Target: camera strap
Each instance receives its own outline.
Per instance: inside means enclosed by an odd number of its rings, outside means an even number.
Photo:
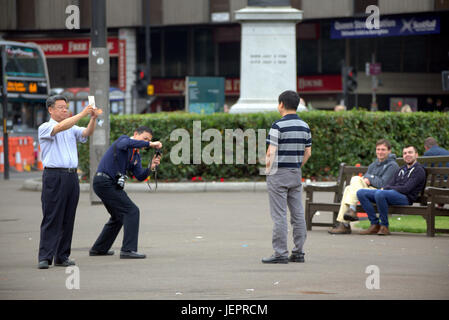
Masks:
[[[149,186],[150,191],[156,191],[158,186],[158,165],[156,165],[154,171],[153,170],[154,174],[155,185],[154,189],[151,187],[150,182],[151,179],[149,175],[147,181],[148,188]],[[148,167],[150,170],[150,176],[151,174],[151,165],[152,161],[150,160]]]
[[[148,177],[147,184],[151,192],[152,191],[156,191],[158,186],[157,170],[157,166],[156,166],[154,171],[154,175],[155,185],[154,189],[152,188],[150,184],[150,179],[151,181],[150,177]],[[151,167],[151,164],[150,165]]]

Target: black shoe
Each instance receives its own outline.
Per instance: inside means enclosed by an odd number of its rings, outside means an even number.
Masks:
[[[106,252],[101,252],[94,250],[91,249],[89,252],[89,256],[105,256],[114,255],[114,250],[110,250]]]
[[[63,262],[61,263],[55,261],[55,266],[61,266],[66,267],[74,265],[76,265],[75,261],[68,259]]]
[[[288,258],[286,257],[278,257],[270,256],[272,257],[264,258],[262,259],[262,263],[276,264],[278,263],[283,264],[287,264],[288,262]]]
[[[292,252],[291,256],[289,258],[289,262],[298,262],[303,263],[305,262],[304,255],[305,257],[305,253],[300,253]]]
[[[348,212],[344,214],[344,220],[349,221],[358,221],[359,219],[356,212],[352,209],[351,208],[347,211]]]
[[[137,252],[133,251],[121,251],[120,254],[120,259],[145,259],[146,257],[146,255],[145,254],[141,254]]]
[[[49,264],[47,260],[44,260],[40,261],[38,265],[38,269],[47,269],[49,268]]]

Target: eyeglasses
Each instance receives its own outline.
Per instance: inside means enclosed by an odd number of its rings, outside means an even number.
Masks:
[[[64,106],[61,105],[57,106],[52,107],[59,110],[69,110],[69,107],[68,106]]]

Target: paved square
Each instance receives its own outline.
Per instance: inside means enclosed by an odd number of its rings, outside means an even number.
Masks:
[[[248,299],[449,299],[449,235],[432,238],[421,235],[394,233],[389,237],[350,235],[333,236],[327,233],[327,228],[315,228],[309,232],[305,247],[306,264],[290,263],[286,265],[266,265],[261,263],[261,258],[272,254],[271,241],[272,222],[269,214],[268,197],[265,192],[181,193],[129,193],[141,210],[140,221],[139,251],[148,255],[145,260],[120,260],[118,256],[122,238],[122,231],[114,244],[115,256],[91,257],[87,253],[109,216],[103,206],[90,206],[88,193],[81,193],[74,232],[71,258],[75,259],[80,273],[80,289],[66,289],[66,281],[70,276],[63,267],[51,267],[47,270],[37,270],[37,254],[39,242],[39,230],[42,214],[39,192],[20,190],[23,180],[0,180],[0,299]],[[379,267],[380,289],[367,289],[366,284],[369,273],[365,273],[367,267],[372,265]],[[323,193],[320,197],[327,200],[332,195]],[[316,218],[325,219],[326,215],[322,214]]]

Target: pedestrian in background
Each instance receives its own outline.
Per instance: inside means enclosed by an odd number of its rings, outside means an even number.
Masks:
[[[272,235],[272,245],[275,253],[267,258],[262,259],[262,263],[275,263],[304,262],[304,253],[303,248],[306,238],[306,226],[304,210],[302,203],[301,169],[311,156],[312,136],[308,124],[299,118],[296,112],[300,99],[296,91],[284,91],[278,98],[278,110],[282,118],[274,122],[271,128],[267,139],[268,147],[266,158],[267,183],[271,215],[274,225]],[[287,238],[288,234],[287,206],[290,210],[294,247],[290,256],[288,256]]]
[[[445,156],[449,155],[449,151],[439,146],[435,138],[431,137],[429,137],[425,139],[424,144],[425,151],[423,155],[424,156]]]

